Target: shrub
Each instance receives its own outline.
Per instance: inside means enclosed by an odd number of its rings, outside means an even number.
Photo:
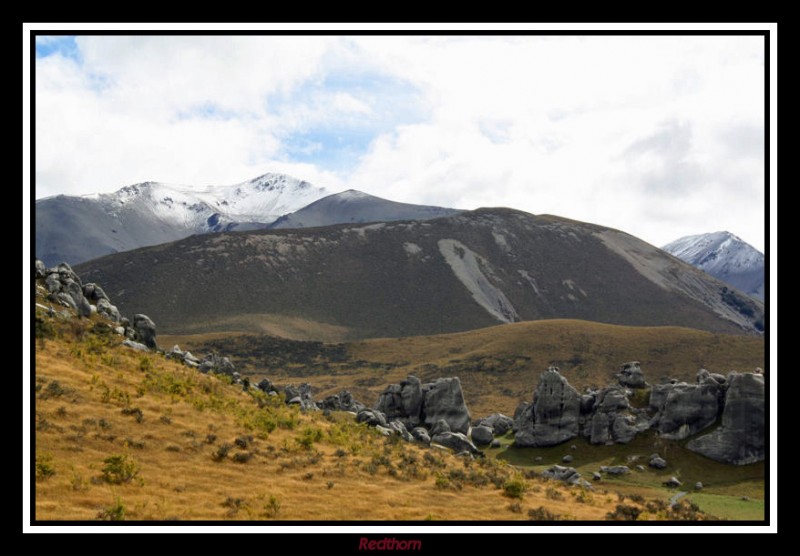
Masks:
[[[278,498],[277,499],[274,495],[270,495],[269,499],[264,506],[264,515],[268,518],[276,518],[279,514],[281,508],[281,504]]]
[[[101,478],[108,483],[119,484],[130,482],[139,472],[137,463],[132,459],[129,459],[127,455],[112,455],[104,460],[104,465],[101,471],[102,475]]]
[[[228,516],[233,516],[237,514],[241,508],[244,501],[240,498],[235,498],[228,496],[222,504],[223,507],[229,508],[229,511],[227,513]]]
[[[220,462],[227,458],[228,452],[233,448],[232,444],[224,443],[217,448],[212,454],[212,460],[216,462]]]
[[[294,440],[297,444],[306,449],[310,449],[315,442],[322,440],[323,435],[322,430],[314,427],[307,427],[302,430],[300,436]]]
[[[143,413],[141,409],[137,407],[132,408],[123,408],[121,411],[122,414],[128,416],[134,416],[137,423],[141,423],[143,420]]]
[[[618,504],[616,507],[614,512],[608,512],[605,517],[610,520],[627,521],[636,521],[642,512],[642,511],[639,507],[623,504]]]
[[[124,521],[125,517],[125,507],[121,502],[119,497],[117,497],[113,505],[100,511],[97,515],[97,519],[105,521]]]
[[[527,489],[527,485],[523,477],[519,476],[515,476],[508,479],[503,483],[503,494],[508,497],[513,498],[522,499]]]
[[[247,463],[253,457],[252,453],[248,452],[241,452],[234,454],[233,458],[232,458],[234,462],[239,463]]]
[[[519,502],[512,502],[508,507],[509,510],[514,513],[520,513],[522,512],[522,508]]]
[[[52,456],[49,454],[36,455],[35,470],[36,468],[36,480],[44,480],[55,475],[55,471],[52,465]]]
[[[556,489],[552,487],[548,487],[545,493],[547,498],[553,500],[562,500],[563,498],[563,494],[559,491]]]
[[[555,521],[559,520],[559,515],[552,512],[541,506],[538,508],[529,510],[528,515],[529,519],[535,521]]]

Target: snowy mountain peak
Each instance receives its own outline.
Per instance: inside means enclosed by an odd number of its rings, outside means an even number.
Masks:
[[[114,192],[75,197],[59,196],[37,201],[37,254],[51,264],[65,260],[76,263],[109,253],[171,241],[199,233],[264,228],[285,214],[294,212],[327,195],[325,189],[287,175],[270,173],[233,185],[186,186],[150,181],[125,186]],[[65,222],[76,229],[76,235],[69,241],[60,238],[56,229]]]
[[[682,237],[662,247],[663,250],[726,282],[752,296],[763,300],[764,268],[764,255],[732,233],[725,231]]]

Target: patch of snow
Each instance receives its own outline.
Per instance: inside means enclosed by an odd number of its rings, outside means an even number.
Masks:
[[[451,239],[442,239],[437,242],[440,252],[456,276],[472,295],[473,299],[491,315],[500,321],[508,323],[519,321],[519,316],[515,309],[502,291],[491,283],[481,270],[481,264],[489,266],[486,261],[457,240]]]
[[[418,245],[410,242],[406,242],[402,245],[404,249],[408,255],[417,255],[422,252],[422,248]]]

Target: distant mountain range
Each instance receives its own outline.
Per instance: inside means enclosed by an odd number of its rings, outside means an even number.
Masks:
[[[149,182],[128,186],[109,194],[98,194],[78,197],[61,195],[36,201],[36,256],[50,266],[63,262],[75,264],[105,255],[181,239],[196,234],[224,231],[240,231],[272,227],[283,228],[321,226],[339,223],[385,221],[408,219],[422,220],[457,213],[452,209],[397,203],[352,190],[332,195],[323,188],[283,174],[266,174],[247,182],[229,186],[188,187]]]
[[[763,304],[728,288],[723,282],[626,233],[587,223],[499,208],[470,211],[424,221],[417,220],[197,235],[175,242],[106,256],[76,267],[85,281],[101,283],[123,313],[134,311],[150,315],[164,333],[186,333],[234,330],[263,331],[275,326],[292,324],[294,337],[315,337],[320,330],[335,331],[341,339],[422,335],[468,330],[500,323],[555,318],[571,318],[626,325],[676,325],[718,332],[753,333],[763,330]],[[309,218],[303,224],[320,222]]]
[[[764,301],[765,262],[763,254],[750,245],[728,231],[717,232],[683,237],[662,247],[667,252],[721,280],[743,292],[759,300]]]

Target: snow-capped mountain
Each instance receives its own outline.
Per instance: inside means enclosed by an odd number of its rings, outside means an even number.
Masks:
[[[762,301],[764,300],[764,255],[753,247],[730,232],[717,232],[683,237],[662,247],[662,249],[690,264],[727,283],[747,294]]]
[[[107,254],[176,240],[193,234],[227,230],[242,230],[266,227],[281,216],[299,209],[327,195],[329,191],[289,176],[271,173],[236,185],[194,187],[148,182],[127,186],[113,193],[73,197],[64,195],[36,200],[36,255],[50,266],[63,261],[75,264]]]

